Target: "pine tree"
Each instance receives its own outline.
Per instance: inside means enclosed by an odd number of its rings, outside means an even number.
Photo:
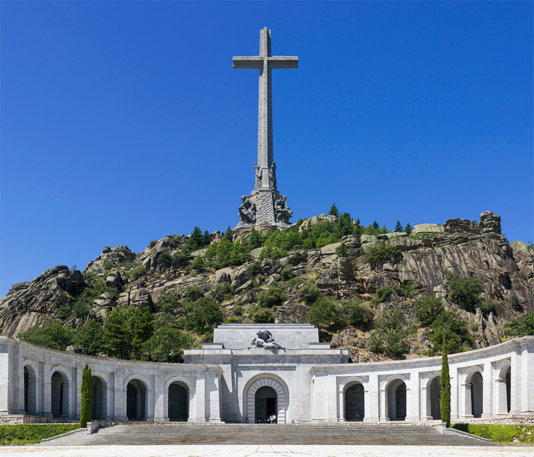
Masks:
[[[339,215],[339,211],[336,206],[335,203],[333,203],[329,211],[329,215],[332,215],[338,217]]]
[[[92,410],[92,379],[91,370],[86,363],[82,371],[81,395],[80,414],[80,426],[83,428],[87,427],[87,422],[91,422]]]
[[[126,359],[128,358],[131,345],[129,328],[128,328],[125,314],[118,308],[111,311],[108,315],[104,324],[104,343],[107,355]]]
[[[440,402],[441,418],[442,422],[446,423],[447,427],[451,426],[450,425],[450,421],[451,407],[450,403],[451,391],[450,379],[447,349],[446,340],[444,336],[442,346],[442,364],[440,382]]]
[[[134,353],[139,357],[142,349],[143,344],[152,336],[154,328],[153,327],[154,320],[149,308],[145,307],[142,312],[138,312],[133,323],[132,340],[131,342]]]
[[[405,227],[404,230],[408,235],[411,234],[413,228],[412,227],[409,222],[408,222]]]
[[[397,220],[397,222],[394,229],[394,232],[402,232],[403,230],[400,220]]]

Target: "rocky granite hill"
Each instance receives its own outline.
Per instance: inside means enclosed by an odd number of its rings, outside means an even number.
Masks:
[[[74,333],[69,345],[70,350],[118,355],[111,350],[105,351],[105,337],[110,335],[111,320],[106,331],[107,318],[114,309],[149,309],[151,320],[144,330],[146,338],[176,339],[176,333],[164,333],[165,329],[182,332],[187,338],[180,340],[182,347],[194,346],[210,338],[210,330],[220,321],[243,322],[312,322],[319,326],[322,338],[330,341],[334,347],[347,347],[354,362],[397,357],[415,357],[426,354],[443,334],[459,337],[457,348],[482,347],[499,343],[506,337],[506,324],[534,310],[534,247],[521,241],[509,242],[501,233],[500,216],[485,211],[478,222],[461,219],[448,220],[444,225],[426,224],[415,226],[411,233],[388,231],[377,226],[362,227],[348,215],[320,215],[299,222],[286,231],[246,230],[208,234],[196,229],[190,236],[172,235],[150,243],[144,251],[136,254],[126,246],[108,247],[81,272],[62,266],[51,268],[32,281],[15,284],[0,302],[0,328],[3,334],[17,336],[41,324],[57,321]],[[88,328],[89,322],[95,337],[104,340],[102,347],[90,349],[74,336],[77,329]],[[130,357],[160,360],[150,348],[141,345]],[[131,324],[138,329],[142,324]]]

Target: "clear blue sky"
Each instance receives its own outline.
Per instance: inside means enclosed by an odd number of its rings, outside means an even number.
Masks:
[[[287,196],[295,220],[327,211],[333,202],[366,225],[375,220],[392,228],[398,218],[403,223],[442,223],[453,217],[477,219],[483,210],[493,210],[502,216],[504,233],[511,240],[533,241],[533,111],[532,104],[533,2],[248,2],[8,1],[1,1],[1,296],[14,282],[31,280],[46,269],[59,264],[82,267],[101,253],[102,247],[126,244],[137,253],[152,240],[168,234],[190,233],[195,225],[211,232],[237,224],[240,196],[252,191],[257,132],[257,71],[232,69],[232,55],[257,55],[260,27],[272,28],[272,54],[300,56],[298,70],[273,70],[274,147],[279,189]]]

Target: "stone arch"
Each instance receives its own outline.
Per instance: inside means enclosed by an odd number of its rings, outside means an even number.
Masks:
[[[23,371],[24,379],[24,410],[25,414],[38,414],[38,400],[37,396],[38,392],[38,383],[37,374],[38,372],[33,364],[25,362]]]
[[[107,416],[107,385],[105,380],[101,377],[97,375],[93,375],[91,381],[92,379],[92,400],[91,419],[105,419]]]
[[[407,395],[407,389],[404,376],[399,376],[387,383],[386,388],[386,396],[387,416],[390,421],[404,421],[406,418],[406,413],[407,403],[406,399]]]
[[[148,384],[142,380],[142,377],[131,376],[125,381],[126,387],[126,416],[129,421],[141,421],[146,420],[148,407]]]
[[[244,402],[243,411],[246,419],[248,417],[249,422],[253,423],[255,419],[255,408],[256,392],[263,387],[270,387],[275,391],[276,395],[277,423],[285,423],[289,401],[289,395],[287,386],[283,380],[277,376],[272,374],[260,374],[249,381],[245,387],[243,396]]]
[[[188,421],[189,417],[189,390],[186,385],[179,381],[175,381],[169,385],[168,392],[168,417],[170,421]]]
[[[346,384],[343,392],[344,398],[344,421],[363,421],[365,416],[365,389],[363,383],[356,380]]]
[[[50,382],[51,390],[50,394],[51,396],[51,413],[54,418],[69,417],[69,394],[70,390],[69,385],[69,379],[66,373],[59,369],[54,369],[51,374],[51,384]]]
[[[195,387],[191,380],[180,376],[176,376],[167,380],[164,385],[164,409],[166,418],[172,421],[187,421],[193,412],[191,409],[191,401],[194,395]],[[185,389],[187,396],[178,401],[183,405],[179,408],[182,410],[186,409],[186,413],[183,414],[182,417],[176,417],[171,413],[171,409],[175,409],[177,405],[170,398],[175,394],[170,391],[175,389],[170,387],[174,385],[182,386]]]
[[[483,413],[483,378],[482,374],[480,370],[475,370],[466,377],[466,389],[469,393],[469,395],[466,395],[467,405],[467,415],[471,415],[475,418],[480,418]]]
[[[496,375],[495,380],[496,410],[496,414],[509,414],[511,410],[511,361],[507,359],[498,364],[495,368],[495,373]]]

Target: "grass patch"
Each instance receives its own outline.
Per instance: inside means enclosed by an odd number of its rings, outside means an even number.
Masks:
[[[492,424],[488,425],[476,424],[454,424],[452,428],[469,433],[501,443],[507,443],[514,442],[514,439],[518,440],[523,443],[529,443],[534,444],[534,426],[512,425],[508,425]]]
[[[18,424],[16,425],[0,425],[0,445],[10,445],[33,444],[41,442],[42,439],[47,438],[75,430],[80,428],[80,424]]]

